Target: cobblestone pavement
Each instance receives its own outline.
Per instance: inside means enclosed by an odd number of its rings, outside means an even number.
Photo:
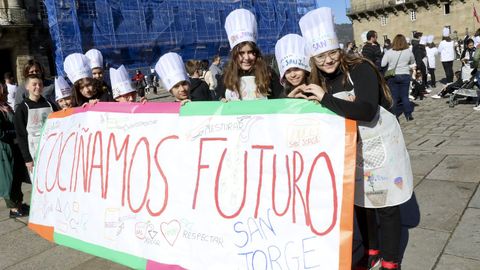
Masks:
[[[480,180],[480,111],[474,111],[471,104],[460,104],[450,109],[445,99],[437,100],[427,98],[417,102],[414,114],[415,120],[407,122],[401,119],[405,139],[408,146],[415,178],[415,197],[402,208],[404,235],[406,246],[402,268],[408,270],[453,270],[480,270],[480,191],[478,187]],[[8,211],[3,203],[0,203],[0,269],[126,269],[123,266],[80,252],[48,242],[29,230],[23,222],[8,218]],[[161,99],[172,99],[163,91],[154,101]],[[28,201],[30,185],[24,185]],[[443,71],[437,71],[437,76],[443,75]]]

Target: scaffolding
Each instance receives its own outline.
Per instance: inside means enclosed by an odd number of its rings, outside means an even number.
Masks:
[[[303,14],[316,7],[315,0],[124,0],[45,0],[51,34],[55,47],[55,60],[58,74],[63,74],[63,60],[69,53],[84,52],[94,47],[101,51],[108,66],[118,66],[123,64],[130,69],[150,69],[162,54],[172,51],[179,53],[185,59],[210,59],[214,54],[227,55],[229,51],[228,41],[224,28],[225,19],[229,12],[239,7],[251,10],[257,17],[259,35],[258,44],[264,54],[273,54],[275,42],[282,36],[289,33],[299,33],[298,20]]]

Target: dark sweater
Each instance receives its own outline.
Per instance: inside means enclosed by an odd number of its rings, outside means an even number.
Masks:
[[[346,85],[343,85],[344,75],[338,68],[334,74],[321,74],[326,77],[327,91],[321,102],[322,105],[339,115],[349,119],[360,121],[371,121],[375,116],[380,105],[388,110],[389,108],[388,103],[385,98],[381,89],[375,72],[372,66],[365,62],[364,62],[350,69],[350,75],[354,85],[356,99],[352,102],[333,97],[333,94],[344,91],[351,91],[354,87],[347,81]]]
[[[366,58],[372,61],[376,66],[380,68],[381,66],[382,53],[379,45],[366,42],[362,49],[362,55]]]
[[[268,97],[268,99],[284,98],[286,96],[284,92],[284,89],[280,82],[278,74],[274,72],[271,68],[269,68],[270,78],[270,85],[269,87],[270,91]],[[219,98],[225,98],[226,87],[225,86],[223,80],[223,76],[225,75],[222,75],[217,81],[217,86],[215,90]],[[250,76],[254,75],[253,72],[245,72],[239,77],[246,76]]]
[[[28,118],[28,108],[33,109],[49,107],[51,106],[54,112],[58,110],[55,104],[47,101],[42,95],[37,102],[33,101],[26,97],[23,102],[17,105],[15,112],[14,124],[17,137],[17,142],[25,162],[27,163],[32,161],[33,159],[29,151],[28,134],[27,130],[26,130]]]
[[[209,88],[208,84],[202,80],[198,78],[190,78],[190,99],[193,101],[211,101],[212,99]]]

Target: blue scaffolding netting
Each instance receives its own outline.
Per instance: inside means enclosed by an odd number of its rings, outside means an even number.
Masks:
[[[162,54],[172,51],[179,53],[185,59],[210,59],[214,54],[227,55],[229,51],[228,41],[224,28],[225,17],[235,8],[247,8],[256,14],[259,34],[258,44],[264,54],[271,54],[278,39],[287,33],[299,33],[298,20],[303,14],[316,7],[316,0],[44,0],[47,12],[51,36],[54,43],[57,74],[63,74],[63,61],[66,56],[75,52],[84,52],[94,47],[101,51],[107,64],[111,66],[125,65],[130,69],[150,69]]]

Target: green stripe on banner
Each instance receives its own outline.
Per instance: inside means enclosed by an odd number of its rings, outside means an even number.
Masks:
[[[333,112],[314,102],[301,99],[276,99],[273,100],[230,101],[225,103],[221,102],[190,102],[185,104],[180,111],[180,116],[211,115],[241,115],[264,114],[290,114],[313,113],[335,114]]]
[[[113,261],[135,269],[146,269],[147,261],[146,259],[138,257],[125,253],[113,250],[93,244],[92,244],[64,235],[54,232],[54,239],[55,243],[76,249],[81,251],[87,253]]]

